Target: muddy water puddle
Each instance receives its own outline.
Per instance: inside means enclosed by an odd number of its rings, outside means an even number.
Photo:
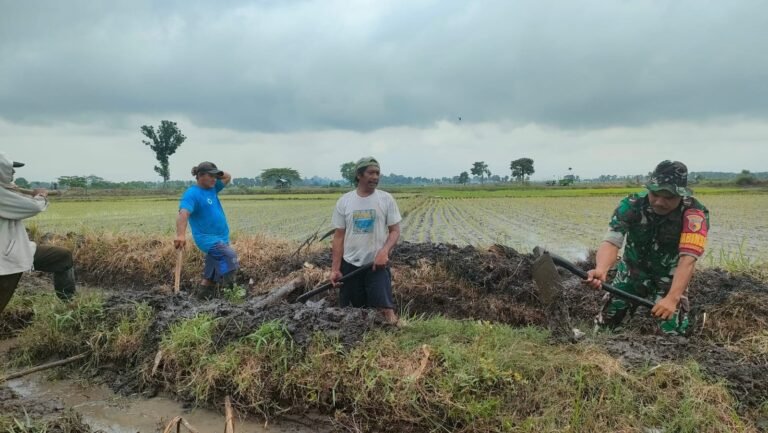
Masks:
[[[39,415],[54,415],[68,407],[82,415],[84,421],[95,431],[102,431],[110,433],[140,433],[162,432],[168,422],[177,416],[181,416],[200,433],[223,431],[225,416],[213,410],[201,408],[185,408],[182,403],[162,396],[146,398],[117,395],[105,385],[88,385],[68,380],[51,381],[46,378],[47,372],[38,372],[0,384],[0,412],[13,408],[17,412]],[[261,419],[237,417],[236,422],[236,431],[246,433],[295,433],[326,432],[331,430],[330,423],[323,417],[317,416],[291,420],[282,419],[276,422],[266,423]],[[0,356],[4,355],[14,344],[14,339],[0,340]],[[9,405],[8,399],[16,400]]]
[[[38,404],[37,401],[61,401],[64,407],[70,407],[83,416],[83,420],[95,431],[101,430],[105,432],[115,433],[160,432],[170,420],[177,416],[181,416],[200,433],[222,431],[225,423],[224,415],[215,411],[201,408],[185,409],[181,403],[165,397],[156,397],[148,399],[120,396],[115,394],[105,386],[91,385],[83,385],[65,380],[52,382],[45,379],[44,372],[9,381],[6,385],[24,400],[29,400],[31,404]],[[296,422],[283,420],[265,425],[263,421],[252,419],[237,418],[236,423],[237,432],[268,433],[304,433],[330,430],[330,425],[319,417],[315,419],[307,418]]]

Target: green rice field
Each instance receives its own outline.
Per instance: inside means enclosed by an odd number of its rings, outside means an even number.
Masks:
[[[495,191],[441,191],[395,193],[403,217],[402,239],[414,242],[443,242],[480,246],[500,243],[522,250],[528,250],[538,244],[572,258],[581,257],[600,242],[613,209],[626,190],[616,190],[607,195],[559,196],[516,196]],[[86,201],[54,200],[48,210],[31,220],[42,232],[99,232],[159,234],[171,237],[175,232],[175,219],[178,203],[176,197],[134,198],[119,197]],[[316,231],[324,232],[330,228],[331,213],[339,194],[297,194],[291,195],[221,196],[233,237],[261,233],[284,239],[303,240]],[[764,213],[768,206],[768,193],[753,194],[704,194],[698,197],[711,210],[711,225],[708,260],[715,263],[730,258],[764,261],[768,247],[768,220]]]

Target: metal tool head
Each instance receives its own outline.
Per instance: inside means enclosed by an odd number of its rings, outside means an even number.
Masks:
[[[559,274],[552,258],[547,251],[539,247],[535,247],[533,253],[535,258],[532,268],[532,273],[534,281],[537,287],[540,298],[545,305],[551,305],[557,301],[563,291],[563,286],[560,280]]]

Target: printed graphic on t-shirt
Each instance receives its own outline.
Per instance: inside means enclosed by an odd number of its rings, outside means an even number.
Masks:
[[[353,228],[352,232],[355,234],[362,234],[373,233],[376,214],[374,209],[370,209],[366,210],[359,210],[353,211]]]

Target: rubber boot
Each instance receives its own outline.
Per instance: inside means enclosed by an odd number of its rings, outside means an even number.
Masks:
[[[236,271],[232,271],[222,276],[222,278],[220,282],[219,281],[219,286],[222,288],[232,289],[235,285],[236,279]]]
[[[76,287],[74,267],[71,267],[64,271],[54,273],[53,278],[54,288],[56,295],[61,301],[70,301],[75,296]]]
[[[216,298],[216,287],[212,284],[207,285],[199,284],[195,291],[193,293],[194,297],[199,300],[210,300]]]
[[[0,314],[4,310],[7,305],[12,297],[18,285],[18,283],[23,273],[18,273],[16,274],[6,275],[0,276]]]

